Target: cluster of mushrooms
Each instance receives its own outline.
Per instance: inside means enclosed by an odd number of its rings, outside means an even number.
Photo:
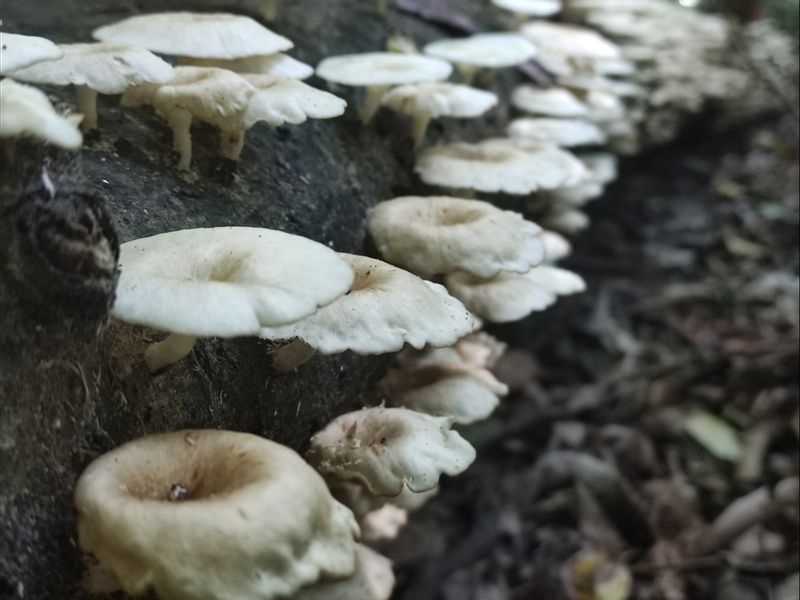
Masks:
[[[441,476],[461,473],[475,458],[475,450],[451,426],[487,419],[508,389],[490,373],[505,346],[480,330],[482,322],[513,322],[586,288],[581,276],[555,265],[571,251],[565,236],[589,225],[581,208],[617,176],[615,154],[638,149],[636,101],[651,71],[681,65],[681,56],[661,63],[660,49],[636,46],[639,25],[657,29],[665,46],[690,28],[692,41],[708,44],[706,20],[682,16],[678,27],[657,27],[645,18],[677,10],[658,0],[571,0],[569,9],[610,34],[632,40],[622,48],[593,30],[531,18],[556,15],[563,9],[557,0],[492,0],[523,22],[518,32],[485,33],[431,42],[420,51],[410,42],[402,50],[328,57],[314,69],[285,54],[293,42],[247,17],[228,14],[161,13],[136,16],[95,30],[96,42],[56,45],[42,38],[2,33],[0,137],[33,136],[66,148],[79,148],[83,133],[99,127],[96,94],[121,94],[123,108],[149,106],[172,128],[180,169],[192,167],[191,123],[199,120],[220,129],[220,155],[238,161],[248,128],[260,121],[275,126],[336,117],[346,110],[345,100],[302,82],[313,74],[333,85],[365,88],[360,116],[365,124],[382,108],[409,115],[414,143],[421,147],[430,121],[439,118],[478,118],[505,101],[520,113],[495,138],[430,146],[417,152],[415,169],[423,182],[450,191],[451,195],[397,198],[378,203],[369,214],[367,230],[382,259],[340,253],[306,238],[261,227],[227,227],[173,231],[122,244],[113,318],[164,332],[164,339],[147,347],[143,359],[154,374],[187,357],[198,338],[255,336],[274,342],[274,369],[288,374],[316,353],[400,354],[376,389],[376,406],[340,416],[312,437],[305,460],[289,449],[253,435],[227,431],[186,430],[133,440],[94,461],[81,476],[75,494],[81,548],[94,558],[88,585],[97,593],[121,589],[133,596],[153,592],[161,599],[308,599],[387,600],[395,583],[390,562],[360,542],[394,536],[408,515],[435,494]],[[486,71],[517,66],[535,58],[556,77],[553,86],[520,85],[507,100],[475,84]],[[61,116],[42,92],[26,83],[76,86],[78,112]],[[541,226],[519,214],[473,198],[474,193],[507,195],[519,199],[520,208],[541,215]],[[274,17],[277,1],[263,1],[265,17]],[[659,96],[677,93],[678,73]]]

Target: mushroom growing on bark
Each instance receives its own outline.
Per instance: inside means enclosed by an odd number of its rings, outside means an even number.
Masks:
[[[460,71],[465,82],[470,83],[480,68],[495,69],[516,66],[528,61],[536,55],[536,47],[523,37],[515,33],[481,33],[465,38],[447,39],[435,41],[428,44],[423,48],[425,54],[454,63]]]
[[[78,119],[62,116],[57,113],[45,94],[36,88],[18,83],[10,79],[4,79],[0,84],[0,138],[36,137],[59,146],[73,149],[81,146],[82,136],[77,126]]]
[[[349,577],[356,567],[354,538],[359,530],[351,512],[332,498],[322,478],[291,449],[250,434],[213,430],[186,430],[138,438],[103,455],[88,466],[78,481],[74,497],[78,518],[79,546],[98,560],[103,570],[128,594],[139,596],[153,590],[160,598],[235,600],[269,600],[286,597],[324,577]]]
[[[262,327],[283,325],[302,318],[347,292],[353,280],[353,270],[334,251],[309,239],[269,229],[241,227],[181,230],[132,241],[122,244],[120,258],[121,274],[112,315],[126,322],[149,326],[171,334],[166,340],[152,345],[146,350],[145,359],[152,371],[178,361],[190,352],[197,337],[210,336],[229,337],[257,335]]]
[[[444,61],[419,55],[382,52],[336,56],[327,58],[318,65],[316,73],[319,77],[333,83],[355,87],[366,87],[367,97],[361,112],[362,121],[368,123],[377,111],[384,95],[392,86],[446,80],[452,72],[452,66]]]
[[[602,144],[606,142],[607,136],[599,127],[588,121],[576,119],[530,118],[520,118],[510,122],[507,129],[508,135],[513,138],[518,138],[553,144],[560,147],[569,147]]]
[[[15,70],[24,68],[40,62],[60,59],[63,55],[63,51],[55,44],[49,40],[39,37],[8,33],[0,31],[0,75],[5,76]]]
[[[424,492],[437,486],[441,474],[456,475],[464,471],[475,459],[475,449],[456,432],[450,429],[451,419],[432,416],[401,408],[379,408],[364,409],[340,416],[311,438],[311,449],[307,453],[307,460],[326,477],[341,480],[355,480],[366,486],[370,493],[381,496],[397,496],[406,488],[414,492]]]
[[[589,111],[588,107],[567,89],[557,87],[549,88],[537,88],[530,85],[522,85],[513,91],[511,101],[513,106],[518,109],[532,114],[568,118],[585,116]]]
[[[174,76],[173,67],[144,48],[129,45],[109,43],[94,43],[89,44],[66,44],[59,46],[64,54],[60,59],[36,64],[27,68],[17,70],[9,74],[11,78],[32,83],[56,85],[74,85],[77,93],[79,111],[84,117],[80,127],[86,132],[97,128],[97,93],[113,95],[124,93],[128,88],[148,83],[161,84],[168,82]]]

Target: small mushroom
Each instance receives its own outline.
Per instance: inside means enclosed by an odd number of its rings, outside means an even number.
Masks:
[[[513,92],[511,100],[513,106],[518,109],[532,114],[566,118],[581,117],[586,115],[589,111],[588,107],[567,89],[555,87],[551,88],[538,88],[528,85],[517,87]]]
[[[122,94],[130,87],[148,83],[162,84],[168,82],[175,75],[170,65],[147,50],[136,46],[107,43],[88,44],[65,44],[60,46],[64,56],[60,59],[36,64],[10,73],[11,78],[32,83],[56,85],[74,85],[77,91],[78,109],[85,117],[80,126],[86,132],[97,128],[97,94]]]
[[[183,57],[217,59],[237,59],[247,57],[271,55],[294,47],[290,40],[273,32],[249,17],[225,13],[161,12],[134,16],[115,23],[98,28],[93,33],[93,37],[100,41],[137,45],[159,54]]]
[[[322,577],[349,577],[356,567],[354,538],[359,530],[351,512],[332,498],[322,478],[291,449],[250,434],[213,430],[187,430],[147,436],[122,445],[92,462],[79,478],[73,499],[78,513],[78,539],[82,550],[93,555],[126,593],[136,597],[153,591],[161,598],[204,600],[211,598],[242,598],[265,600],[289,596]]]
[[[349,578],[331,581],[321,581],[309,587],[302,588],[291,600],[389,600],[395,583],[395,579],[391,561],[364,545],[356,544],[356,564],[355,573]]]
[[[435,275],[458,271],[463,271],[485,278],[492,277],[501,271],[526,272],[544,260],[544,248],[539,236],[541,229],[534,223],[526,220],[518,213],[501,210],[486,202],[447,197],[418,197],[408,196],[379,203],[370,213],[367,228],[381,256],[388,261],[408,269],[419,276],[429,278]]]
[[[401,408],[380,408],[364,409],[337,417],[321,431],[313,435],[307,460],[327,478],[359,481],[375,496],[397,496],[406,488],[414,492],[422,492],[435,488],[442,474],[456,475],[464,471],[475,459],[475,449],[456,432],[450,429],[451,419],[432,416]]]
[[[590,220],[587,214],[577,208],[568,206],[555,206],[543,219],[543,223],[549,228],[563,233],[569,235],[574,235],[588,228],[590,224]]]
[[[408,510],[399,507],[392,504],[388,503],[375,510],[370,511],[362,517],[359,524],[362,531],[362,540],[369,542],[373,542],[383,540],[387,540],[396,538],[401,529],[408,522]]]
[[[602,185],[606,185],[612,182],[616,179],[618,174],[617,167],[617,159],[614,154],[607,152],[596,152],[598,153],[581,154],[580,159],[588,168],[592,180]]]
[[[537,197],[537,201],[543,201],[552,205],[566,207],[575,208],[584,206],[590,201],[602,196],[604,189],[603,185],[592,180],[588,180],[574,185],[561,188],[557,188],[543,193]]]
[[[519,138],[553,144],[560,147],[568,147],[603,144],[607,139],[606,134],[594,124],[588,121],[576,119],[530,118],[520,118],[510,122],[507,129],[508,135],[513,138]]]
[[[0,75],[5,76],[15,70],[24,68],[43,61],[57,60],[63,56],[63,51],[55,44],[49,40],[39,37],[8,33],[0,31]]]
[[[569,256],[572,252],[572,244],[563,236],[555,231],[543,230],[541,236],[545,248],[546,262],[552,264]]]
[[[214,67],[242,73],[269,75],[293,79],[304,80],[314,75],[314,68],[311,66],[283,53],[276,53],[268,55],[247,57],[235,59],[186,58],[181,61],[182,64],[191,66]]]
[[[329,248],[306,238],[268,229],[241,227],[180,230],[128,242],[121,245],[120,262],[121,274],[112,315],[126,322],[148,326],[171,334],[165,341],[154,344],[147,349],[144,359],[153,371],[178,361],[190,352],[197,337],[209,336],[230,337],[256,335],[262,327],[290,323],[309,315],[348,291],[353,280],[353,273],[348,264]]]
[[[485,113],[497,103],[497,96],[493,93],[477,89],[469,86],[444,82],[446,83],[424,83],[403,85],[390,90],[383,96],[381,104],[393,110],[410,115],[413,121],[412,134],[416,146],[420,145],[431,120],[439,117],[466,118],[477,118]]]
[[[382,52],[335,56],[327,58],[318,65],[316,73],[319,77],[333,83],[355,87],[366,87],[367,97],[361,112],[362,121],[368,123],[380,107],[381,100],[390,87],[398,85],[440,81],[447,79],[452,71],[451,65],[444,61],[419,55]]]
[[[562,4],[561,0],[492,0],[492,4],[513,13],[520,20],[532,17],[549,17],[558,14],[562,9]]]
[[[450,292],[461,300],[477,315],[491,322],[500,323],[516,321],[525,317],[532,312],[546,309],[557,301],[558,296],[574,294],[586,290],[585,282],[580,276],[570,271],[549,265],[544,265],[535,268],[525,274],[502,273],[491,279],[483,280],[467,274],[459,273],[448,275],[444,281]]]
[[[454,63],[459,69],[465,82],[470,83],[479,69],[484,68],[495,69],[519,65],[533,58],[536,54],[536,47],[523,37],[515,33],[481,33],[465,38],[438,40],[428,44],[422,49],[425,54]]]
[[[534,20],[521,26],[519,32],[523,36],[542,51],[573,58],[592,59],[599,58],[620,58],[621,52],[618,46],[595,31],[587,28],[539,20]]]
[[[10,79],[4,79],[0,84],[0,138],[13,138],[30,136],[39,138],[59,146],[73,149],[81,146],[82,136],[77,126],[78,119],[62,116],[57,113],[45,94],[36,88],[18,83]]]
[[[473,144],[457,143],[434,147],[421,152],[414,169],[425,183],[453,189],[467,189],[490,193],[525,195],[540,189],[548,189],[576,183],[586,176],[586,167],[571,154],[551,144],[537,143],[526,140],[514,140],[498,138]]]

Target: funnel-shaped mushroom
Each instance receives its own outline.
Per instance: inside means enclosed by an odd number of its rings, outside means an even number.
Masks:
[[[181,230],[132,241],[121,245],[120,262],[121,274],[112,314],[118,319],[172,333],[165,341],[152,345],[146,352],[147,364],[154,370],[175,362],[190,352],[196,338],[202,336],[236,337],[257,334],[262,327],[280,325],[301,319],[348,291],[353,280],[353,273],[348,264],[329,248],[306,238],[268,229],[240,227],[223,227],[206,229]]]
[[[475,449],[456,432],[450,429],[451,419],[436,417],[401,408],[369,408],[340,416],[312,437],[307,459],[326,477],[345,480],[355,480],[363,483],[372,494],[386,496],[398,496],[405,487],[414,492],[428,491],[436,486],[442,474],[456,475],[464,471],[475,459]]]
[[[435,41],[428,44],[423,48],[425,54],[451,62],[457,65],[466,83],[471,81],[479,69],[484,68],[495,69],[519,65],[533,58],[536,54],[536,47],[523,37],[515,33],[480,33],[466,38],[448,39]]]
[[[42,37],[30,36],[8,33],[0,31],[0,75],[5,76],[16,70],[44,61],[56,60],[63,56],[63,51],[56,44]]]
[[[356,571],[350,578],[334,581],[323,581],[299,591],[291,600],[388,600],[394,587],[395,580],[391,561],[364,545],[356,544]]]
[[[463,271],[485,278],[492,277],[502,271],[525,273],[544,260],[544,248],[539,237],[541,230],[535,223],[526,220],[518,213],[501,210],[486,202],[447,197],[402,197],[380,203],[371,211],[368,222],[368,230],[382,257],[411,271],[419,276],[428,278],[438,274]]]
[[[57,113],[44,93],[33,87],[17,83],[10,79],[4,79],[0,84],[0,138],[11,138],[33,136],[66,148],[79,148],[82,142],[82,136],[77,126],[77,120],[69,117],[63,117]]]
[[[103,569],[111,573],[124,591],[136,597],[153,590],[160,598],[179,598],[183,600],[269,600],[286,597],[323,577],[348,577],[354,572],[356,524],[351,512],[332,498],[322,478],[291,449],[252,435],[218,430],[187,430],[139,438],[107,453],[90,464],[79,479],[75,493],[80,547],[96,557]]]
[[[41,84],[76,86],[79,112],[85,116],[81,126],[84,131],[97,128],[97,94],[122,94],[130,87],[150,83],[164,84],[175,75],[171,66],[144,48],[120,44],[95,43],[91,44],[65,44],[60,46],[64,54],[61,59],[40,63],[14,72],[9,76],[22,81]]]
[[[355,87],[366,87],[367,97],[360,116],[364,122],[369,122],[380,106],[381,100],[389,88],[396,85],[441,81],[447,79],[452,71],[451,65],[445,61],[419,55],[381,52],[335,56],[327,58],[317,66],[317,76],[330,82]]]

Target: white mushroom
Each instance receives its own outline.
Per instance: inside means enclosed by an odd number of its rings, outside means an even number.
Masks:
[[[588,114],[588,107],[566,88],[538,88],[528,85],[517,87],[513,92],[511,100],[513,107],[528,113],[556,117],[580,117]]]
[[[239,73],[262,74],[301,80],[311,77],[314,73],[313,67],[281,52],[262,56],[251,56],[235,59],[226,59],[188,58],[181,60],[182,64],[191,66],[214,67],[225,69]]]
[[[457,65],[465,81],[469,83],[480,68],[486,68],[495,69],[519,65],[533,58],[536,54],[536,47],[520,35],[513,33],[483,33],[464,38],[437,40],[428,44],[423,48],[425,54],[451,62]]]
[[[562,147],[569,147],[587,145],[602,144],[607,140],[607,136],[601,129],[591,122],[577,119],[529,118],[520,118],[510,122],[507,129],[508,134],[513,138],[519,138],[552,144]]]
[[[152,371],[175,362],[190,352],[196,338],[203,336],[235,337],[257,334],[262,327],[280,325],[301,319],[347,292],[353,280],[353,271],[336,253],[323,245],[301,237],[269,229],[239,227],[181,230],[132,241],[121,245],[119,261],[121,272],[112,316],[127,322],[149,326],[172,334],[167,339],[148,348],[145,358]]]
[[[249,17],[225,13],[162,12],[133,16],[116,23],[98,28],[92,34],[96,40],[137,45],[160,54],[194,58],[229,59],[269,55],[288,50],[293,47],[293,43],[285,37],[276,34]]]
[[[561,0],[492,0],[492,4],[498,7],[509,11],[518,17],[524,18],[531,17],[548,17],[558,14],[562,8],[562,4]]]
[[[0,31],[0,75],[5,76],[15,70],[27,67],[40,62],[59,59],[63,55],[63,51],[51,41],[40,37],[8,33]]]
[[[356,566],[355,573],[349,578],[331,581],[322,581],[301,590],[291,600],[389,600],[395,583],[395,579],[391,561],[364,545],[356,544]]]
[[[307,459],[326,477],[344,480],[355,480],[363,483],[372,494],[383,496],[397,496],[406,487],[414,492],[421,492],[435,488],[442,474],[456,475],[464,471],[475,459],[475,449],[456,432],[450,429],[451,419],[431,416],[400,408],[369,408],[340,416],[312,437]]]
[[[526,220],[518,213],[501,210],[486,202],[446,197],[418,197],[408,196],[379,203],[370,213],[367,228],[381,256],[388,261],[408,269],[419,276],[428,278],[438,274],[463,271],[485,278],[493,276],[503,270],[524,273],[544,260],[544,248],[539,236],[541,229],[534,223]]]
[[[408,522],[408,510],[398,507],[393,504],[387,503],[381,507],[364,514],[359,523],[362,531],[362,539],[369,542],[396,538],[400,530]]]
[[[185,430],[136,439],[105,454],[88,466],[78,481],[74,498],[78,516],[78,536],[81,549],[92,554],[126,593],[137,597],[152,591],[162,598],[180,598],[184,600],[231,599],[269,600],[286,597],[323,577],[350,577],[356,566],[356,546],[353,540],[359,531],[351,512],[333,499],[321,477],[290,449],[250,434],[213,430]]]
[[[568,206],[562,207],[556,207],[552,210],[544,217],[543,222],[548,228],[570,235],[576,234],[586,229],[591,224],[588,215],[582,211],[576,208]]]
[[[78,109],[84,116],[81,126],[84,131],[97,129],[97,94],[121,94],[131,87],[148,83],[162,84],[171,80],[174,74],[171,66],[144,48],[128,45],[108,43],[87,44],[65,44],[60,46],[64,56],[57,60],[39,63],[27,68],[14,71],[10,76],[15,79],[32,83],[58,85],[74,85],[77,91]]]
[[[10,79],[4,79],[0,84],[0,138],[11,138],[33,136],[66,148],[79,148],[82,142],[82,136],[77,126],[78,119],[66,118],[58,114],[44,93],[33,87],[17,83]]]
[[[572,247],[570,242],[565,237],[558,233],[544,229],[540,235],[545,247],[546,262],[551,264],[563,259],[570,255],[572,251]]]
[[[585,283],[581,277],[569,271],[551,266],[545,265],[533,269],[525,274],[502,273],[492,279],[482,280],[466,274],[452,274],[447,276],[445,281],[447,288],[477,315],[491,322],[503,323],[522,319],[534,311],[542,311],[557,301],[558,296],[578,293],[585,290]]]
[[[482,115],[497,103],[497,96],[493,93],[477,89],[469,86],[444,82],[446,83],[424,83],[399,86],[390,90],[383,96],[381,104],[396,111],[410,115],[413,120],[412,130],[414,142],[417,146],[421,143],[431,119],[443,117],[464,118],[475,118]]]
[[[382,52],[336,56],[327,58],[318,65],[316,73],[319,77],[333,83],[356,87],[366,87],[367,97],[361,112],[361,118],[365,123],[371,120],[378,108],[384,95],[391,86],[447,80],[452,71],[451,65],[444,61],[419,55]]]
[[[596,152],[598,153],[583,154],[579,157],[589,170],[591,179],[602,185],[606,185],[614,181],[617,177],[617,159],[614,154],[607,152]]]
[[[602,196],[604,189],[603,185],[593,180],[589,180],[575,185],[551,190],[540,195],[538,199],[544,200],[550,204],[574,207],[582,207],[590,201]]]
[[[539,20],[526,23],[520,29],[521,34],[541,50],[571,57],[592,59],[597,58],[619,58],[620,50],[617,45],[591,29]]]

